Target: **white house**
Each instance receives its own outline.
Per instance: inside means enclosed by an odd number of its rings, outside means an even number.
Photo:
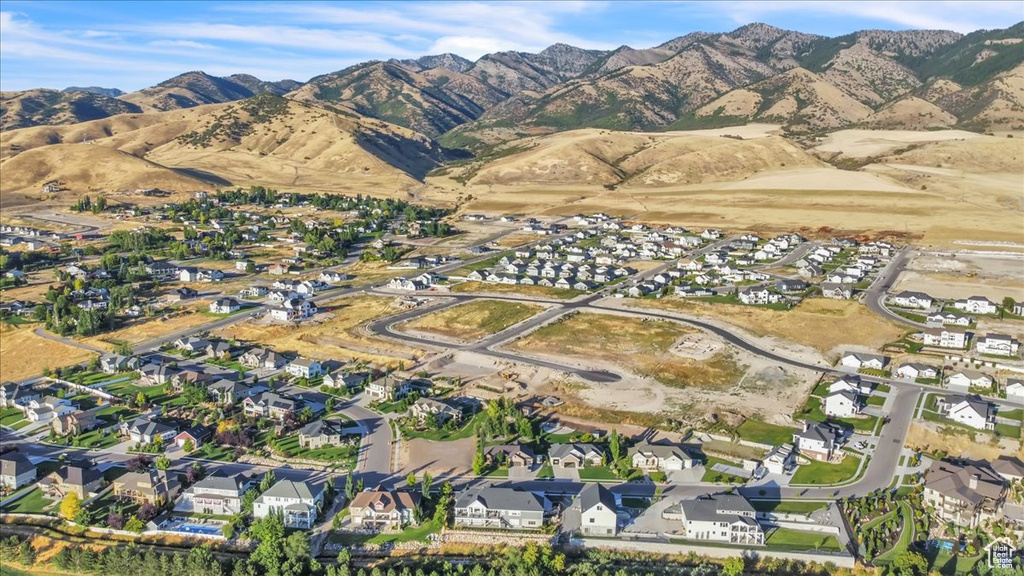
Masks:
[[[1007,381],[1007,385],[1005,391],[1007,400],[1022,404],[1024,404],[1024,380],[1011,379]]]
[[[220,314],[227,314],[239,310],[240,306],[239,302],[231,298],[220,298],[210,303],[209,309],[211,313]]]
[[[924,309],[930,309],[933,303],[933,298],[925,293],[908,291],[904,291],[895,295],[890,298],[890,303],[896,306],[907,308]]]
[[[998,306],[987,298],[982,296],[973,296],[964,300],[956,300],[953,304],[954,308],[973,314],[994,314],[998,313]]]
[[[798,452],[809,458],[820,461],[831,461],[844,439],[845,434],[842,428],[830,422],[820,422],[804,421],[803,430],[793,433],[793,443]]]
[[[860,369],[883,369],[887,362],[887,358],[879,355],[852,352],[848,352],[842,356],[840,363],[842,366]]]
[[[692,468],[697,465],[697,460],[679,446],[668,444],[652,444],[645,441],[634,446],[629,449],[629,457],[633,467],[648,471],[652,470],[661,471],[672,471]]]
[[[826,416],[841,417],[849,417],[860,413],[864,406],[856,393],[851,391],[837,391],[826,396],[823,402],[823,410]]]
[[[985,336],[977,339],[977,343],[976,348],[978,353],[1009,357],[1018,354],[1019,342],[1010,336],[1001,334],[990,333]]]
[[[252,484],[252,478],[241,474],[229,476],[222,472],[215,471],[184,491],[180,499],[174,507],[175,511],[220,515],[234,515],[240,513],[242,508],[242,497]]]
[[[566,519],[572,519],[565,524],[567,529],[575,529],[576,519],[578,518],[578,532],[584,536],[614,536],[618,533],[617,505],[615,496],[605,487],[596,483],[588,483],[580,492],[566,513]]]
[[[966,347],[967,339],[967,332],[961,328],[947,327],[942,328],[931,328],[927,329],[922,333],[923,337],[923,343],[927,346],[934,346],[946,348],[951,348],[962,349]]]
[[[966,393],[972,387],[978,387],[991,388],[994,383],[994,379],[987,374],[973,370],[964,369],[955,372],[947,378],[947,387],[953,390]]]
[[[31,482],[36,479],[37,468],[30,461],[27,457],[16,451],[12,451],[0,456],[0,488],[4,488],[12,491]]]
[[[310,482],[299,482],[285,479],[277,482],[257,498],[253,503],[253,516],[258,519],[266,517],[272,512],[283,513],[284,527],[310,530],[315,523],[319,510],[323,503],[324,489],[323,483],[317,484]]]
[[[298,358],[286,366],[287,373],[298,378],[314,378],[326,373],[321,363],[317,360],[305,358]]]
[[[938,377],[938,368],[929,365],[917,363],[906,363],[899,366],[896,372],[896,377],[914,380],[919,378],[924,379],[933,379]]]
[[[937,403],[938,411],[954,422],[973,428],[981,430],[988,430],[993,429],[995,424],[990,405],[977,396],[951,395],[940,399]]]
[[[766,287],[762,286],[756,287],[741,288],[738,292],[738,297],[741,302],[750,305],[760,305],[779,302],[782,299],[781,295],[768,291]]]
[[[765,534],[756,519],[757,513],[750,503],[743,496],[736,494],[718,494],[691,500],[685,500],[680,503],[680,510],[686,537],[690,539],[749,545],[760,545],[764,543]]]

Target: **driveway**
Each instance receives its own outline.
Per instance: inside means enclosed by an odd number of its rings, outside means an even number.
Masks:
[[[562,480],[580,481],[578,470],[579,469],[571,468],[553,467],[554,478]]]

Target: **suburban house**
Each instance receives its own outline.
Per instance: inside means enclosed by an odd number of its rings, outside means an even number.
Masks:
[[[329,387],[351,391],[361,387],[369,380],[370,374],[366,372],[357,372],[339,371],[337,372],[325,374],[322,381],[322,384]]]
[[[321,448],[325,446],[334,446],[339,444],[343,435],[344,426],[341,422],[334,420],[315,420],[302,427],[299,431],[299,443],[301,447],[314,449]]]
[[[222,297],[224,298],[219,298],[210,303],[209,308],[209,312],[217,314],[228,314],[239,310],[241,307],[240,303],[236,300],[232,298]]]
[[[216,404],[224,406],[233,406],[238,400],[268,390],[263,386],[249,386],[241,382],[225,379],[220,379],[210,384],[207,388],[211,398]]]
[[[278,369],[285,365],[286,359],[281,355],[271,350],[263,348],[255,348],[242,354],[239,359],[239,363],[244,367],[252,369]]]
[[[196,354],[204,353],[210,342],[206,339],[194,337],[186,337],[176,340],[174,343],[174,347],[185,352]]]
[[[760,305],[776,303],[782,300],[782,296],[776,293],[770,292],[765,286],[757,286],[753,287],[747,287],[739,289],[738,294],[738,298],[742,303],[750,305]]]
[[[510,468],[519,467],[525,467],[529,469],[538,462],[538,457],[531,447],[527,445],[515,444],[504,444],[502,445],[492,446],[485,449],[485,459],[488,464],[501,464]]]
[[[431,398],[419,398],[409,409],[410,415],[418,421],[421,425],[431,416],[435,418],[438,425],[443,425],[452,420],[457,423],[461,421],[463,416],[461,409],[442,400],[438,400]]]
[[[974,370],[964,369],[955,372],[947,378],[947,387],[952,390],[966,393],[973,387],[991,388],[995,381],[990,375]]]
[[[1002,478],[988,466],[983,463],[954,463],[942,461],[934,461],[925,473],[923,495],[925,503],[933,506],[936,516],[943,522],[951,522],[957,525],[972,528],[987,520],[994,520],[1001,517],[1006,491],[1006,484]]]
[[[853,288],[848,284],[827,282],[823,282],[820,286],[822,296],[829,299],[847,300],[853,297]],[[803,271],[808,269],[805,268],[800,270]]]
[[[137,370],[139,366],[138,358],[124,356],[115,354],[106,354],[100,357],[100,367],[103,372],[109,374],[113,374],[119,372],[133,370]]]
[[[318,312],[318,308],[316,304],[310,300],[299,298],[289,298],[283,301],[281,305],[271,308],[270,313],[271,317],[276,320],[287,321],[297,321],[310,318]]]
[[[762,461],[762,465],[768,473],[781,475],[786,473],[792,469],[795,463],[795,457],[794,446],[791,444],[782,444],[772,448]]]
[[[563,516],[563,525],[566,531],[577,532],[583,536],[615,536],[618,532],[618,508],[615,496],[605,487],[597,483],[588,483],[582,489]]]
[[[978,396],[957,394],[939,398],[936,404],[938,412],[955,422],[973,428],[981,430],[989,430],[994,429],[995,423],[991,405]]]
[[[793,443],[799,453],[811,459],[821,461],[831,461],[837,453],[845,435],[842,428],[829,422],[821,422],[805,421],[802,430],[793,434]]]
[[[686,537],[690,539],[729,543],[733,544],[764,545],[765,533],[756,520],[757,513],[753,507],[743,496],[736,494],[718,494],[680,502],[680,513]]]
[[[967,334],[965,330],[961,328],[944,328],[929,328],[922,332],[922,340],[925,346],[932,346],[961,349],[965,348],[967,344]]]
[[[323,375],[325,371],[322,364],[317,360],[305,358],[297,358],[287,365],[285,369],[288,374],[300,378],[314,378]]]
[[[76,494],[80,499],[85,500],[99,490],[103,480],[103,474],[97,470],[92,462],[86,461],[69,461],[66,465],[44,477],[40,482],[41,487],[45,495],[52,499],[62,499],[70,493]]]
[[[977,339],[976,349],[978,353],[1007,357],[1017,355],[1019,347],[1019,342],[1010,336],[1002,334],[996,334],[990,333],[985,336]]]
[[[995,460],[990,462],[991,468],[1001,477],[1008,482],[1012,482],[1024,480],[1024,463],[1018,457],[1005,456],[1000,456]]]
[[[29,421],[48,423],[58,417],[67,415],[75,412],[78,408],[71,403],[70,400],[53,396],[46,397],[29,402],[25,415]]]
[[[174,507],[174,511],[219,515],[234,515],[241,512],[243,495],[253,484],[255,478],[242,474],[228,475],[220,471],[215,471],[184,491],[181,497]]]
[[[926,322],[942,325],[952,325],[966,327],[970,326],[972,322],[972,318],[968,316],[949,312],[937,312],[926,317]]]
[[[174,499],[180,488],[180,484],[175,477],[175,473],[163,470],[154,469],[144,472],[128,472],[113,481],[113,494],[118,498],[127,499],[139,503],[147,502],[159,506]]]
[[[827,416],[843,418],[853,416],[860,413],[864,409],[864,404],[857,393],[852,391],[847,390],[834,392],[826,396],[822,403],[823,412]]]
[[[323,503],[324,491],[324,483],[301,482],[284,479],[277,482],[255,500],[253,504],[253,516],[257,519],[264,518],[272,512],[282,513],[285,528],[311,529],[315,523],[319,510]]]
[[[35,480],[37,471],[36,466],[31,463],[27,457],[16,451],[12,451],[0,456],[0,487],[9,491],[13,491]]]
[[[1024,380],[1012,379],[1008,379],[1005,391],[1007,400],[1019,403],[1024,403]]]
[[[998,308],[996,304],[985,297],[981,296],[973,296],[964,300],[957,300],[953,302],[953,308],[972,314],[988,314],[990,315],[998,313]]]
[[[147,385],[163,385],[169,383],[178,371],[175,369],[163,364],[156,364],[150,363],[142,366],[140,370],[140,383]]]
[[[913,380],[920,379],[934,379],[938,378],[938,368],[929,365],[917,363],[906,363],[899,366],[894,374],[900,378],[904,378]]]
[[[698,461],[680,446],[671,444],[649,443],[644,441],[630,448],[628,454],[632,466],[645,471],[661,471],[665,472],[692,468],[697,465]]]
[[[256,395],[246,397],[243,401],[243,410],[247,416],[256,416],[274,419],[280,421],[290,414],[296,413],[301,407],[299,401],[281,395],[274,392],[267,391]]]
[[[894,305],[905,308],[924,309],[930,309],[934,302],[933,298],[925,293],[909,291],[903,291],[898,294],[891,296],[889,302]]]
[[[399,490],[391,491],[378,489],[364,491],[356,494],[349,505],[350,515],[350,520],[353,526],[364,529],[380,531],[385,530],[398,530],[414,521],[414,511],[419,506],[420,494],[412,492]]]
[[[489,528],[519,530],[541,530],[545,515],[551,508],[551,504],[546,498],[527,491],[521,491],[510,488],[490,487],[465,490],[457,496],[454,506],[454,525],[467,528]]]
[[[17,407],[15,406],[27,407],[31,401],[39,399],[42,396],[34,388],[26,384],[6,383],[0,386],[0,407]]]
[[[887,363],[887,358],[880,355],[861,353],[849,352],[842,356],[840,363],[842,366],[859,369],[869,369],[880,370],[884,368]]]
[[[552,466],[564,468],[583,468],[589,466],[600,466],[604,464],[604,453],[593,444],[581,443],[572,443],[570,444],[551,444],[548,453],[548,457]]]
[[[161,437],[165,444],[173,440],[178,432],[177,428],[171,424],[163,423],[143,418],[140,418],[135,420],[127,422],[121,424],[121,433],[127,435],[131,441],[146,444],[152,443],[157,437]]]
[[[195,425],[184,430],[174,437],[174,444],[179,447],[184,447],[186,442],[191,441],[194,448],[198,448],[203,444],[207,442],[212,438],[213,434],[211,429],[202,425]]]
[[[871,393],[872,387],[870,383],[862,381],[858,375],[852,374],[842,375],[829,385],[828,392],[832,393],[844,391],[850,391],[859,394],[867,395]]]
[[[76,436],[88,431],[95,429],[99,426],[99,422],[93,414],[80,410],[75,411],[55,418],[50,422],[55,435],[60,436]]]
[[[405,378],[394,374],[389,375],[369,383],[366,389],[366,394],[372,398],[390,402],[398,400],[406,396],[415,391],[422,395],[430,392],[431,384],[429,380]]]

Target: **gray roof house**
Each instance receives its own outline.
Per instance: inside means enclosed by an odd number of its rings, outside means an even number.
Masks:
[[[681,514],[686,537],[690,539],[722,542],[735,544],[760,545],[764,544],[765,532],[756,520],[756,511],[743,496],[736,494],[719,494],[681,502]]]
[[[253,506],[253,516],[258,519],[268,516],[271,512],[276,511],[283,514],[285,528],[312,529],[323,502],[324,490],[324,483],[298,482],[285,479],[277,482],[255,500]]]
[[[37,471],[35,466],[31,463],[27,457],[18,452],[8,452],[0,457],[0,488],[6,489],[12,491],[35,480]]]
[[[489,487],[462,491],[457,497],[454,506],[454,524],[461,527],[474,528],[486,528],[516,530],[541,530],[545,515],[551,508],[550,502],[545,497],[529,492],[507,488]]]
[[[604,453],[593,444],[581,443],[573,443],[571,444],[554,444],[550,446],[548,454],[549,460],[552,465],[564,468],[581,468],[587,466],[599,466],[603,464],[604,457]]]
[[[615,496],[605,487],[597,483],[587,483],[563,515],[563,530],[570,533],[576,532],[584,536],[615,536],[618,532],[618,506]]]
[[[925,503],[934,507],[935,512],[942,521],[954,523],[961,526],[974,527],[986,519],[1000,518],[1006,492],[1006,482],[985,463],[958,463],[935,461],[925,473],[923,495]]]
[[[302,427],[299,431],[299,442],[300,446],[308,448],[319,448],[339,444],[343,435],[343,431],[344,427],[342,423],[335,420],[315,420]]]

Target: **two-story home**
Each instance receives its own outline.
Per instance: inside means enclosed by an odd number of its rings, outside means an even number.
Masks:
[[[934,461],[925,473],[923,494],[924,502],[932,507],[939,520],[970,528],[974,528],[984,521],[997,519],[1001,517],[1006,494],[1006,482],[987,465],[982,463],[954,463],[942,461]]]
[[[67,464],[44,477],[39,483],[45,495],[52,499],[62,499],[70,493],[74,493],[83,501],[98,491],[103,481],[103,474],[95,467],[94,463],[87,461],[69,461]]]
[[[600,466],[604,464],[604,453],[595,445],[587,443],[571,443],[569,444],[553,444],[549,447],[548,458],[552,466],[562,468],[583,468],[589,466]]]
[[[184,491],[174,508],[175,511],[219,515],[234,515],[241,512],[243,494],[254,484],[254,478],[243,474],[230,475],[218,470],[199,481]]]
[[[25,409],[25,415],[29,421],[34,422],[50,423],[53,419],[73,413],[78,409],[69,399],[52,396],[47,396],[30,402],[26,411]]]
[[[366,393],[369,397],[384,401],[393,402],[401,399],[407,396],[414,391],[418,392],[422,395],[428,393],[431,387],[430,382],[426,380],[412,379],[405,378],[392,374],[374,381],[369,384],[366,389]]]
[[[285,369],[287,373],[298,378],[315,378],[324,374],[325,370],[320,362],[314,359],[304,358],[297,358],[287,365]]]
[[[831,461],[838,451],[844,439],[845,434],[842,428],[830,422],[823,422],[805,421],[801,430],[793,434],[793,443],[798,452],[811,459],[821,461]]]
[[[246,415],[267,418],[282,421],[290,414],[296,414],[301,408],[301,402],[274,392],[267,391],[256,395],[247,397],[243,401],[243,410]]]
[[[953,301],[953,308],[972,314],[993,315],[998,313],[998,306],[987,298],[982,296],[973,296],[966,299]]]
[[[323,419],[310,422],[304,426],[299,431],[299,443],[301,447],[313,449],[321,448],[327,446],[335,446],[339,444],[344,434],[344,426],[340,421]]]
[[[979,396],[957,394],[939,398],[936,405],[939,412],[954,422],[980,430],[989,430],[994,429],[995,421],[991,405]]]
[[[551,504],[545,497],[526,491],[497,487],[467,489],[458,494],[454,506],[454,524],[458,527],[518,530],[540,530],[543,526],[545,515],[551,510]]]
[[[278,369],[285,365],[287,361],[284,356],[266,348],[254,348],[242,354],[239,358],[239,362],[243,367],[253,369]]]
[[[390,530],[397,530],[414,522],[414,511],[419,505],[420,497],[418,493],[401,490],[388,491],[380,488],[376,490],[368,490],[356,494],[349,506],[351,523],[358,528],[377,531]]]
[[[95,429],[99,426],[99,421],[93,413],[87,412],[79,410],[55,418],[50,422],[55,435],[60,436],[76,436],[88,431]]]
[[[618,506],[615,496],[605,487],[597,483],[588,483],[583,488],[563,515],[563,529],[570,533],[576,532],[584,536],[615,536],[618,532]]]
[[[323,504],[324,492],[324,483],[293,481],[284,479],[277,482],[255,500],[253,504],[253,516],[258,519],[266,517],[272,512],[282,513],[285,527],[308,530],[312,528]]]
[[[688,539],[748,545],[764,545],[765,535],[764,530],[756,520],[757,512],[743,496],[736,494],[717,494],[690,500],[683,500],[680,504],[682,521],[685,535]]]
[[[322,384],[329,387],[339,389],[344,389],[350,392],[364,386],[370,380],[370,374],[367,372],[358,372],[341,370],[331,373],[324,374]]]
[[[115,497],[130,500],[139,503],[149,503],[159,506],[171,501],[176,497],[180,489],[180,484],[175,477],[175,473],[164,470],[153,469],[143,472],[128,472],[113,481],[113,493]]]
[[[1017,355],[1019,348],[1019,342],[1011,336],[1002,334],[989,333],[986,336],[978,338],[976,346],[978,353],[998,356],[1009,357]]]
[[[646,471],[659,471],[666,472],[694,468],[698,463],[697,459],[692,456],[682,447],[673,444],[651,443],[643,441],[629,449],[628,456],[633,467]]]
[[[864,404],[857,393],[848,390],[844,391],[837,391],[829,394],[823,399],[822,406],[823,411],[826,416],[843,418],[853,416],[858,414],[864,409]]]
[[[209,312],[216,314],[228,314],[240,310],[241,306],[239,302],[232,298],[223,297],[217,299],[210,303],[209,308]]]
[[[161,437],[162,441],[166,444],[171,442],[178,433],[178,427],[169,422],[160,422],[144,418],[138,418],[138,419],[121,423],[121,430],[122,434],[127,435],[131,441],[146,444],[151,444],[157,437]]]
[[[445,401],[431,398],[419,398],[409,409],[410,416],[414,418],[421,424],[431,417],[435,418],[438,425],[445,425],[448,421],[461,422],[463,415],[461,409]]]
[[[31,386],[26,384],[4,383],[0,388],[0,407],[26,407],[34,400],[41,398],[41,394]]]
[[[21,487],[34,481],[36,478],[37,469],[26,456],[17,451],[13,451],[0,455],[0,487],[9,491],[13,491]]]
[[[904,363],[899,366],[894,374],[898,377],[912,380],[921,379],[934,379],[938,378],[938,368],[929,365],[917,363]]]
[[[106,354],[100,357],[100,367],[103,372],[109,374],[113,374],[119,372],[133,370],[137,370],[139,366],[138,359],[134,357],[111,354]]]
[[[892,305],[905,308],[922,309],[930,309],[934,303],[934,299],[930,296],[922,292],[904,291],[890,297],[889,301]]]
[[[948,348],[962,349],[966,347],[967,343],[967,334],[965,330],[961,328],[951,327],[944,327],[942,328],[929,328],[923,331],[922,338],[924,345]]]

